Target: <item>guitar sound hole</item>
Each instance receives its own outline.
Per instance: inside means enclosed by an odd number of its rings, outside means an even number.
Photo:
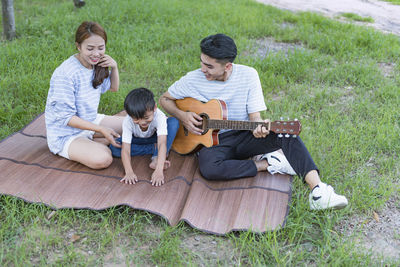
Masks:
[[[202,135],[204,135],[208,132],[209,128],[208,130],[208,124],[209,116],[205,113],[200,113],[199,116],[203,119],[202,122],[201,126],[198,126],[203,130]]]

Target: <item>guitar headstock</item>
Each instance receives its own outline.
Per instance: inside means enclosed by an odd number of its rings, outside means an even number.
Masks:
[[[288,135],[296,136],[300,134],[301,130],[301,125],[300,121],[296,120],[290,121],[286,121],[280,120],[282,121],[275,121],[270,123],[270,131],[274,132],[274,133],[282,135],[283,134],[289,134],[285,136],[288,137],[290,137]]]

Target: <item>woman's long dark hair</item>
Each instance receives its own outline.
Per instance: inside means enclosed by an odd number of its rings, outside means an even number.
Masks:
[[[93,34],[98,35],[104,39],[106,45],[107,41],[107,36],[105,30],[98,23],[94,22],[84,21],[78,28],[76,32],[75,38],[75,42],[79,44],[79,45],[86,39],[93,35]],[[94,74],[92,82],[93,87],[96,88],[109,76],[109,72],[108,68],[102,67],[98,66],[100,65],[95,65],[94,68]]]

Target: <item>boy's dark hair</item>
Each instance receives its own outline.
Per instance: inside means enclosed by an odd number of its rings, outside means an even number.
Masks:
[[[216,35],[211,35],[203,39],[200,44],[201,52],[209,57],[217,59],[218,62],[222,63],[233,62],[237,55],[237,48],[235,43],[232,38],[226,35],[222,34],[214,34]]]
[[[146,112],[154,109],[156,104],[154,98],[154,94],[149,90],[145,88],[136,88],[129,92],[125,99],[124,104],[124,108],[129,116],[139,119],[144,118]]]

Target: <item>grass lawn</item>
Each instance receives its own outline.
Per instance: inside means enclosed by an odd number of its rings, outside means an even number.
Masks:
[[[350,205],[345,210],[335,211],[311,212],[308,206],[308,189],[298,179],[294,179],[292,205],[286,227],[282,230],[261,235],[248,232],[233,233],[223,238],[202,234],[183,223],[173,228],[158,216],[124,207],[118,207],[101,211],[79,210],[59,210],[54,213],[44,205],[30,204],[9,196],[0,196],[0,266],[42,265],[95,265],[124,263],[131,265],[287,265],[291,266],[304,265],[400,265],[399,260],[376,256],[358,245],[359,231],[351,235],[339,229],[338,224],[355,216],[372,217],[373,211],[379,211],[385,202],[400,194],[400,140],[399,136],[400,102],[400,38],[350,24],[344,24],[309,13],[295,14],[246,0],[170,0],[136,1],[88,0],[83,9],[75,9],[71,0],[19,0],[14,3],[18,39],[11,42],[0,41],[0,140],[20,129],[44,110],[50,77],[57,66],[75,52],[74,34],[77,27],[83,20],[94,20],[104,26],[108,35],[107,51],[119,64],[121,85],[119,93],[107,93],[101,98],[100,113],[115,113],[123,109],[123,100],[128,91],[139,86],[149,87],[158,98],[172,83],[187,72],[199,67],[199,42],[204,36],[222,32],[235,38],[240,53],[235,63],[254,66],[259,72],[268,109],[263,115],[272,119],[287,117],[300,119],[303,125],[302,138],[320,169],[323,179],[349,198]],[[294,44],[299,48],[285,52],[271,52],[264,56],[259,56],[260,44],[267,37],[276,41]]]
[[[400,5],[400,0],[385,0],[387,2],[391,2],[389,3]]]
[[[342,13],[342,16],[350,20],[364,22],[368,22],[373,23],[374,21],[374,19],[370,17],[363,17],[354,13]]]

